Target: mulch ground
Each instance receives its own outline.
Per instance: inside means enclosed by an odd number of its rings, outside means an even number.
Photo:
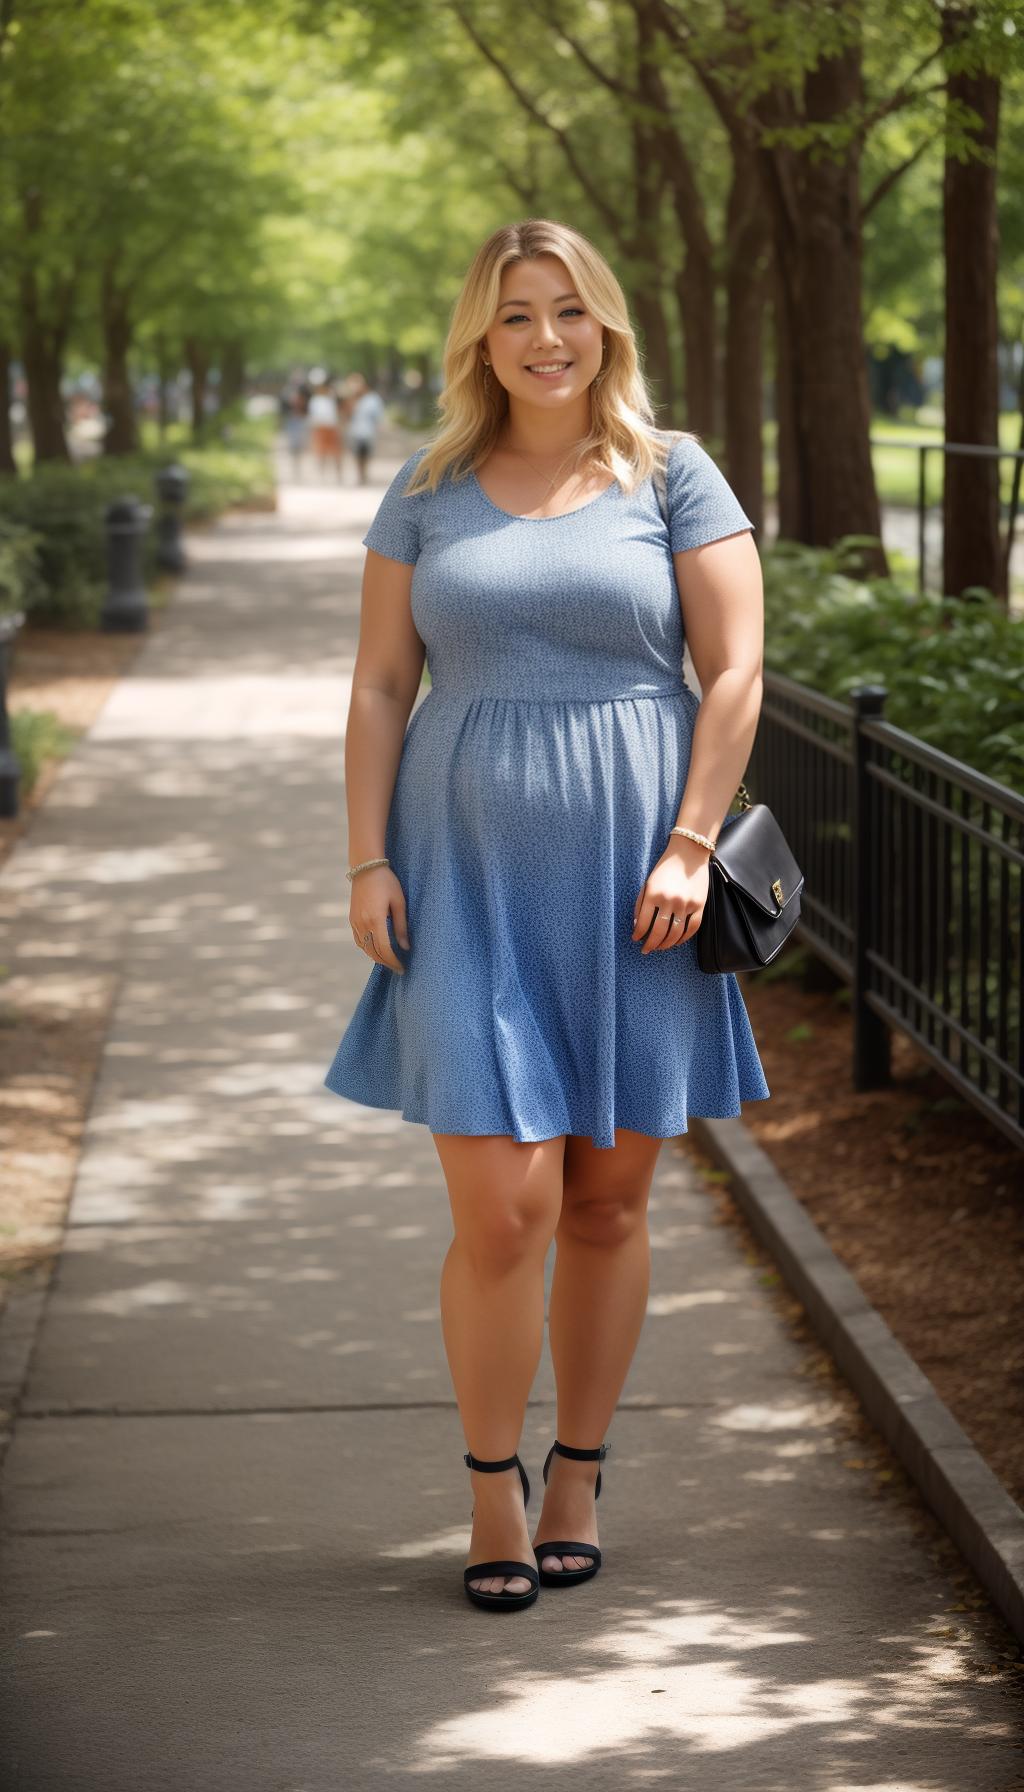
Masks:
[[[805,987],[799,954],[791,949],[792,975],[770,981],[752,973],[739,979],[772,1099],[744,1105],[742,1119],[858,1283],[1014,1498],[1024,1504],[1024,1202],[1020,1155],[899,1033],[892,1036],[892,1084],[859,1094],[852,1086],[852,1030],[845,987]],[[816,965],[808,967],[809,981],[830,982],[829,974]]]
[[[43,990],[15,973],[14,968],[0,964],[0,1306],[10,1285],[44,1285],[62,1236],[86,1116],[115,994],[115,978],[77,973],[71,966],[63,978],[49,977]],[[15,638],[8,692],[8,711],[48,711],[78,735],[97,718],[118,678],[133,664],[145,636],[25,627]],[[21,796],[18,817],[0,820],[0,869],[32,822],[61,771],[62,759],[46,761],[32,791]],[[159,613],[152,612],[150,632],[161,625]]]

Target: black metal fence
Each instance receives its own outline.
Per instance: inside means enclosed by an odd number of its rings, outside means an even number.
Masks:
[[[897,448],[913,451],[918,455],[917,509],[918,564],[917,583],[919,593],[923,595],[927,589],[926,522],[929,507],[927,491],[927,455],[942,454],[944,461],[950,457],[993,459],[999,463],[1009,459],[1014,465],[1003,552],[1003,571],[1005,590],[1011,591],[1011,564],[1024,475],[1024,451],[979,444],[963,444],[940,441],[905,440],[885,437],[871,437],[871,447],[881,449]]]
[[[752,798],[771,806],[806,877],[796,936],[852,985],[855,1088],[883,1086],[890,1074],[890,1027],[901,1029],[959,1092],[1020,1146],[1024,1146],[1024,962],[1022,958],[1022,909],[1024,905],[1024,797],[883,720],[884,689],[866,685],[840,701],[768,671],[758,732],[746,777]]]

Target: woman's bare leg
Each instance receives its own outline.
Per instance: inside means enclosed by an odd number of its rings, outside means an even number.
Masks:
[[[529,1393],[541,1356],[544,1314],[544,1264],[561,1208],[564,1135],[528,1144],[503,1135],[432,1134],[446,1179],[455,1229],[441,1276],[442,1329],[451,1374],[469,1451],[484,1459],[501,1459],[517,1453]],[[473,1530],[467,1563],[496,1559],[533,1561],[518,1469],[497,1473],[470,1471],[474,1504]],[[504,1577],[489,1577],[471,1583],[485,1591],[499,1593],[506,1584]],[[510,1592],[527,1592],[530,1582],[518,1576],[507,1581]]]
[[[646,1216],[649,1193],[662,1141],[627,1129],[617,1129],[614,1149],[595,1147],[589,1139],[573,1135],[566,1138],[563,1196],[549,1314],[549,1339],[557,1386],[557,1438],[576,1448],[595,1448],[604,1441],[642,1330],[650,1283],[650,1248]],[[555,1453],[533,1541],[563,1537],[598,1543],[594,1496],[598,1464],[566,1459]],[[545,1556],[542,1566],[553,1571],[591,1565],[591,1556]]]

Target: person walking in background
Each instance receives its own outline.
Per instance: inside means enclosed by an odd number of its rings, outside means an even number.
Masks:
[[[337,480],[341,478],[342,458],[338,402],[329,381],[324,377],[314,392],[309,405],[309,420],[312,427],[313,449],[321,476],[332,466]]]
[[[447,1183],[454,1234],[441,1274],[441,1319],[476,1498],[464,1590],[475,1605],[510,1611],[529,1606],[541,1587],[575,1588],[602,1568],[596,1517],[606,1433],[643,1327],[651,1268],[646,1206],[662,1140],[685,1133],[690,1116],[730,1117],[770,1095],[736,975],[703,972],[695,943],[709,895],[709,858],[754,742],[763,691],[763,584],[751,519],[696,435],[658,432],[622,285],[592,242],[557,220],[533,219],[499,229],[479,248],[453,309],[445,350],[440,429],[398,469],[366,535],[360,630],[345,739],[353,943],[369,960],[368,978],[323,1081],[336,1094],[429,1127]],[[525,1514],[530,1482],[516,1452],[543,1340],[545,1258],[557,1240],[548,1325],[557,1387],[556,1433],[543,1466],[545,1501],[531,1541]],[[702,691],[699,698],[684,677],[687,638]],[[414,713],[426,655],[432,684]],[[660,506],[655,472],[665,475],[667,518]]]
[[[292,384],[283,392],[281,403],[283,424],[286,442],[291,459],[293,477],[299,482],[302,475],[302,458],[307,444],[309,427],[307,413],[308,400],[300,384]]]
[[[346,442],[355,457],[357,465],[357,480],[359,484],[367,484],[369,460],[375,448],[377,433],[385,411],[384,401],[371,382],[362,373],[355,373],[348,383],[354,395],[354,401],[348,415]]]

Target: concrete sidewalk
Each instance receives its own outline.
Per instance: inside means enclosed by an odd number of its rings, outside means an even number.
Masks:
[[[461,1589],[472,1493],[439,1329],[437,1283],[450,1223],[439,1163],[428,1130],[327,1094],[321,1079],[367,971],[347,930],[342,745],[367,520],[408,447],[395,438],[369,489],[284,486],[279,517],[234,517],[191,541],[192,569],[171,612],[76,753],[0,878],[0,903],[13,916],[4,961],[36,975],[119,966],[120,986],[58,1270],[49,1293],[2,1482],[5,1600],[1,1783],[12,1792],[355,1792],[400,1783],[567,1791],[650,1783],[702,1792],[988,1791],[1024,1784],[1013,1683],[986,1680],[992,1625],[960,1610],[903,1498],[876,1495],[848,1466],[844,1416],[677,1146],[664,1145],[650,1213],[655,1265],[649,1317],[610,1439],[599,1518],[607,1566],[594,1582],[500,1621],[469,1606]],[[546,1350],[521,1448],[534,1485],[553,1430],[553,1384]]]

